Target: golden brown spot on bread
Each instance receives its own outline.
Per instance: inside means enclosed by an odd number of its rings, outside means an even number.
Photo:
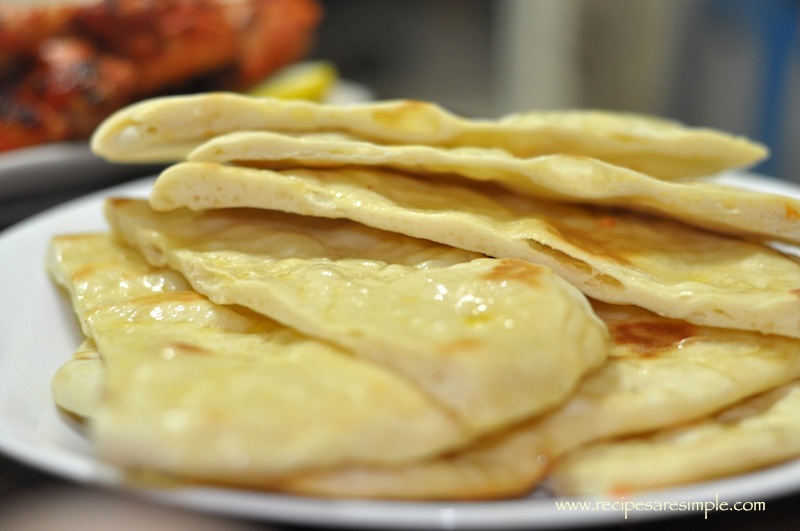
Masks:
[[[114,197],[107,199],[107,202],[115,207],[119,207],[135,201],[136,200],[129,198]]]
[[[636,142],[640,138],[633,134],[622,132],[616,131],[609,134],[608,136],[613,139],[623,143]]]
[[[208,301],[205,297],[196,292],[187,290],[182,291],[156,292],[136,298],[137,303],[143,306],[148,305],[160,304],[164,303],[174,305],[179,305],[183,304],[188,305],[199,302]]]
[[[617,223],[615,218],[606,215],[598,220],[595,231],[583,230],[549,218],[547,228],[551,233],[576,247],[601,257],[623,264],[630,264],[620,249],[615,249],[613,235],[609,235],[608,231],[613,230]]]
[[[617,219],[611,216],[603,216],[597,220],[598,226],[602,228],[613,228],[617,223]]]
[[[483,344],[481,341],[474,339],[464,339],[456,341],[450,342],[441,346],[439,349],[440,354],[445,355],[449,355],[461,353],[467,351],[475,351],[483,348]]]
[[[636,489],[631,489],[627,487],[617,485],[612,487],[606,492],[607,496],[622,499],[626,497],[631,495]]]
[[[166,348],[170,349],[177,354],[200,355],[207,355],[212,354],[212,352],[196,345],[182,342],[176,342],[168,344]]]
[[[682,341],[697,334],[695,328],[691,323],[675,320],[643,320],[630,322],[613,323],[609,327],[614,343],[618,345],[626,346],[642,354],[649,354],[675,347]]]
[[[490,281],[495,281],[514,280],[525,283],[533,287],[540,287],[539,277],[543,271],[542,267],[522,260],[514,259],[498,259],[498,265],[493,268],[482,277]]]
[[[791,205],[787,204],[786,207],[786,218],[790,220],[796,220],[800,219],[800,212],[799,212]]]
[[[72,279],[77,282],[78,282],[88,277],[90,277],[99,269],[96,264],[90,264],[86,265],[83,265],[79,267],[75,268],[72,274]]]

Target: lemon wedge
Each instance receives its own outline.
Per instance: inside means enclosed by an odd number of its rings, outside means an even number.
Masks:
[[[295,64],[278,71],[247,93],[253,96],[264,97],[271,97],[285,99],[303,99],[317,101],[322,101],[338,79],[338,72],[334,65],[326,61],[314,61]]]

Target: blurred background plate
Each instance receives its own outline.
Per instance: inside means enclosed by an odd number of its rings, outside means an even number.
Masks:
[[[159,171],[164,166],[146,165],[128,165],[108,163],[92,154],[86,142],[70,142],[49,144],[0,153],[0,229],[21,219],[71,198],[135,178],[150,175]]]
[[[0,229],[52,206],[93,191],[129,181],[133,179],[157,174],[165,165],[125,164],[114,164],[101,159],[93,154],[84,140],[49,144],[0,153]],[[339,80],[326,97],[327,102],[341,104],[351,103],[373,99],[370,89],[360,84],[346,80]]]

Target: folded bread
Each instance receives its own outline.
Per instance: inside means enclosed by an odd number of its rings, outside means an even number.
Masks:
[[[78,404],[69,397],[81,394],[81,372],[66,368],[54,388],[58,403],[90,415],[89,435],[101,460],[130,469],[150,469],[185,478],[263,487],[289,472],[348,463],[396,463],[414,460],[463,445],[472,436],[449,413],[404,379],[371,363],[367,363],[326,342],[315,340],[241,307],[219,306],[191,290],[173,289],[170,270],[149,266],[139,254],[107,234],[54,237],[50,251],[50,270],[54,278],[69,291],[77,314],[82,318],[102,360],[102,381],[97,404]],[[117,291],[112,302],[104,294],[108,288]]]
[[[309,495],[386,498],[489,498],[530,494],[537,485],[551,486],[548,476],[551,470],[561,470],[562,455],[581,455],[582,444],[591,449],[593,441],[639,434],[704,419],[747,398],[788,383],[800,376],[800,342],[789,338],[690,325],[682,321],[666,319],[634,307],[595,303],[598,314],[608,325],[613,340],[609,359],[599,370],[587,376],[567,403],[551,412],[485,438],[459,451],[401,466],[360,465],[298,474],[284,479],[280,489]],[[610,477],[617,468],[645,485],[650,480],[640,472],[654,470],[654,479],[669,473],[670,463],[681,463],[681,446],[672,449],[667,443],[643,456],[642,462],[628,463],[622,453],[604,469]],[[759,464],[758,458],[739,458],[721,463],[713,454],[713,442],[709,440],[702,458],[711,462],[697,471],[716,469],[719,474],[732,474],[742,469],[735,463],[747,463],[745,468]],[[685,468],[673,476],[673,481],[687,483],[705,476],[686,473]],[[738,446],[733,434],[725,444],[743,454],[750,445],[748,441]],[[775,462],[776,457],[790,454],[777,450],[767,451],[766,462]],[[595,484],[587,474],[583,489],[595,488]],[[776,441],[775,432],[764,436],[761,441]],[[606,487],[602,476],[596,487]],[[694,462],[690,454],[686,462]]]
[[[768,246],[697,229],[669,219],[617,209],[564,204],[523,197],[494,186],[427,180],[385,170],[358,168],[268,170],[208,163],[188,162],[174,165],[159,175],[149,199],[157,211],[177,208],[210,209],[247,206],[329,218],[348,218],[370,226],[435,241],[495,257],[518,258],[548,266],[592,298],[616,304],[632,304],[668,317],[683,319],[696,324],[758,331],[800,338],[800,265],[797,260]]]
[[[547,268],[519,260],[486,258],[462,250],[375,229],[346,220],[334,221],[256,209],[191,212],[187,208],[166,213],[154,212],[145,200],[111,199],[106,204],[106,215],[116,232],[141,251],[156,266],[167,265],[182,273],[195,289],[217,303],[242,305],[314,337],[333,343],[361,358],[396,371],[437,401],[474,434],[483,434],[549,409],[566,399],[581,378],[601,364],[607,352],[607,333],[582,294]]]
[[[666,179],[711,175],[727,169],[752,165],[766,157],[767,149],[758,143],[712,129],[691,127],[672,121],[635,114],[598,111],[562,111],[517,113],[496,119],[468,119],[454,114],[431,102],[400,100],[337,105],[250,97],[228,93],[208,93],[196,95],[153,98],[127,107],[114,114],[98,127],[92,138],[91,147],[96,154],[113,161],[170,162],[181,160],[195,147],[210,138],[235,131],[277,131],[293,133],[341,132],[381,144],[418,144],[448,147],[468,146],[501,149],[520,157],[562,153],[592,157]]]
[[[619,207],[667,216],[702,228],[761,239],[800,243],[800,199],[706,182],[691,181],[669,182],[653,178],[641,173],[590,158],[559,154],[526,159],[514,157],[501,151],[475,148],[448,149],[439,147],[412,145],[385,146],[336,135],[289,135],[270,132],[240,132],[216,137],[203,144],[189,154],[188,159],[271,169],[290,167],[323,168],[327,167],[360,166],[371,168],[388,168],[429,178],[457,176],[470,180],[496,182],[521,194],[544,199]]]
[[[620,494],[675,486],[693,482],[705,481],[747,472],[778,464],[800,456],[800,382],[794,381],[751,398],[722,411],[708,419],[635,438],[608,441],[579,448],[568,454],[556,464],[549,482],[554,491],[559,495]]]

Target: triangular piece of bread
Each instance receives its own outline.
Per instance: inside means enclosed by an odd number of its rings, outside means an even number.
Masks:
[[[191,290],[172,290],[172,271],[149,266],[138,253],[106,234],[54,237],[51,247],[50,272],[70,293],[74,305],[103,359],[100,403],[82,410],[90,414],[89,433],[101,459],[131,469],[143,468],[206,481],[266,486],[285,474],[321,467],[359,463],[399,463],[415,460],[458,447],[469,441],[472,434],[408,381],[373,364],[364,362],[328,343],[315,340],[240,307],[219,306]],[[104,295],[107,288],[117,292],[112,302]],[[62,390],[80,383],[62,382]]]
[[[141,251],[155,265],[168,265],[183,274],[196,290],[220,304],[239,304],[403,375],[447,409],[467,428],[479,435],[522,420],[564,402],[583,376],[601,364],[607,352],[607,333],[582,294],[550,270],[521,260],[484,258],[462,250],[375,229],[346,220],[333,221],[262,210],[216,210],[197,213],[184,209],[166,213],[154,212],[145,200],[112,199],[106,203],[106,214],[116,232]]]

